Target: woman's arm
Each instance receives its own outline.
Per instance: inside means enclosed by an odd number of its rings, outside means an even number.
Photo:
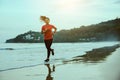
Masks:
[[[57,29],[56,27],[53,27],[54,30],[53,33],[56,33]]]
[[[44,29],[46,30],[41,30],[41,34],[42,34],[46,33],[48,29]]]

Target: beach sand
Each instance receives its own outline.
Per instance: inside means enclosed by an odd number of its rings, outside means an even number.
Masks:
[[[105,59],[105,60],[97,62],[89,62],[89,61],[87,62],[83,61],[83,62],[81,61],[77,62],[79,61],[74,62],[70,61],[72,62],[65,63],[61,61],[61,63],[53,62],[55,63],[46,64],[42,64],[30,67],[26,67],[22,68],[9,70],[3,71],[0,72],[0,80],[120,80],[120,67],[119,69],[120,64],[119,59],[120,61],[120,56],[119,51],[120,53],[120,48],[119,48],[110,55],[106,58]]]

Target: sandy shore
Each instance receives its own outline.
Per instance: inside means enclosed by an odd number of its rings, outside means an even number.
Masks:
[[[79,60],[81,61],[75,61],[77,62],[70,60],[69,59],[67,63],[63,63],[65,62],[64,60],[62,64],[54,63],[43,65],[45,64],[37,65],[32,67],[28,67],[17,69],[9,70],[5,71],[1,71],[0,74],[0,80],[120,80],[120,70],[119,65],[120,67],[119,59],[120,61],[120,56],[119,51],[120,53],[120,48],[116,48],[110,52],[114,53],[108,56],[110,57],[103,57],[106,58],[102,61],[98,61],[94,63],[92,62],[86,61],[88,62],[83,61]],[[92,50],[96,52],[97,52],[97,49]],[[78,59],[78,57],[75,58]],[[116,49],[116,51],[114,50]],[[108,49],[107,51],[109,51]]]

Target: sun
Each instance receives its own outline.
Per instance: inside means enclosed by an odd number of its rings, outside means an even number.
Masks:
[[[56,2],[57,9],[62,12],[65,13],[71,13],[76,11],[78,7],[79,4],[78,3],[79,0],[60,0]]]

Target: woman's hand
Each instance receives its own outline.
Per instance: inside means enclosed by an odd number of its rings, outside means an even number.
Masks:
[[[47,28],[43,31],[46,32],[48,31],[48,28]]]
[[[55,26],[53,33],[56,33],[57,29]]]
[[[43,33],[45,33],[50,30],[47,28],[44,30],[43,29]]]
[[[53,36],[56,32],[57,28],[52,28],[55,30],[52,32]]]
[[[48,31],[47,27],[46,29],[41,31],[42,34],[46,33]]]

